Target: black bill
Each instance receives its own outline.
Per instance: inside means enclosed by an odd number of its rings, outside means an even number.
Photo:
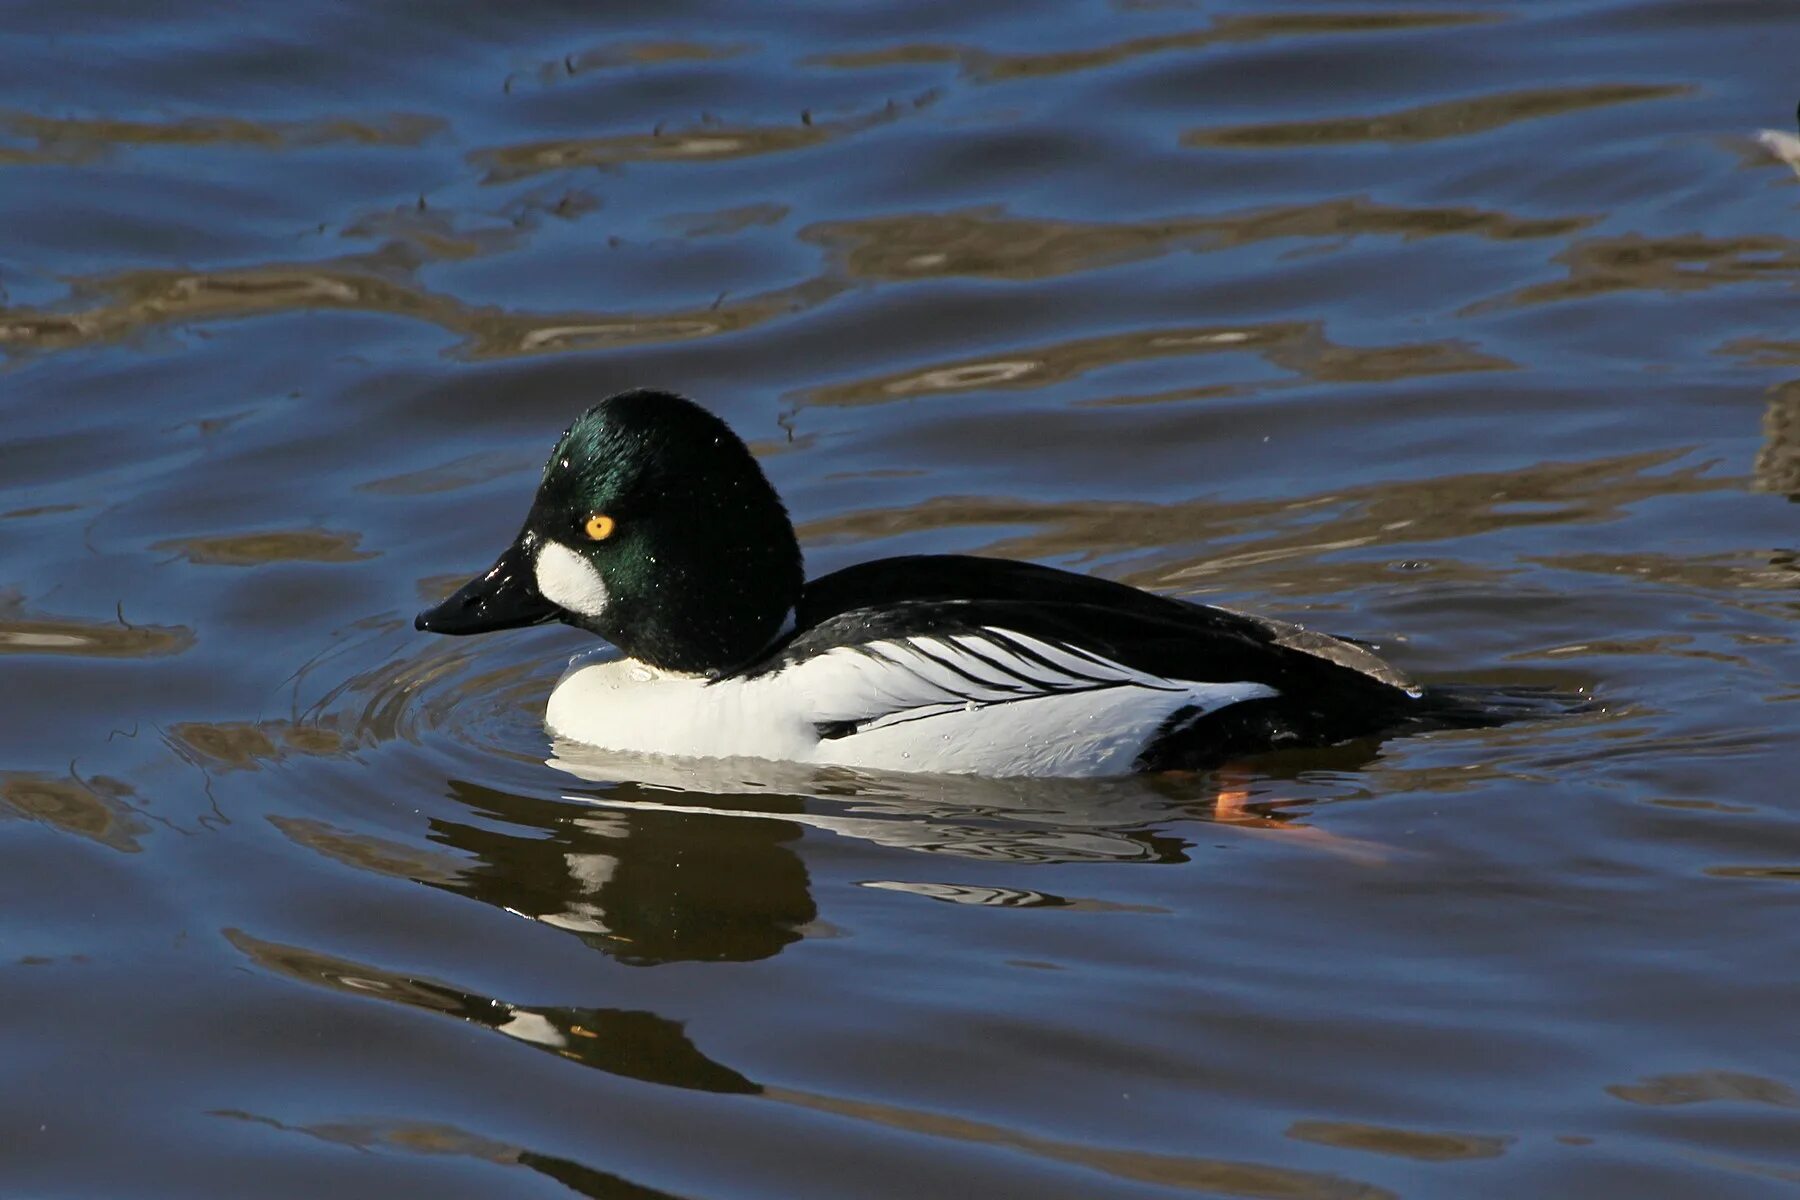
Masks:
[[[542,595],[535,582],[531,558],[521,542],[515,542],[486,572],[468,582],[441,603],[418,614],[415,629],[449,635],[468,635],[528,626],[557,619],[562,611]]]

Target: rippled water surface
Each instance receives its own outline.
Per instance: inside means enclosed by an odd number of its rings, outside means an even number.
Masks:
[[[25,1197],[1275,1197],[1788,1196],[1800,1182],[1800,794],[1800,525],[1800,180],[1754,134],[1792,125],[1800,10],[1791,0],[1195,3],[220,3],[20,2],[0,34],[0,996],[0,1193]],[[538,717],[578,634],[556,627],[460,641],[414,634],[409,619],[512,537],[554,434],[592,399],[640,383],[693,393],[751,438],[796,516],[814,573],[885,553],[962,550],[1030,558],[1369,638],[1422,679],[1550,685],[1595,697],[1578,719],[1264,757],[1215,774],[1058,785],[611,761],[548,741]]]

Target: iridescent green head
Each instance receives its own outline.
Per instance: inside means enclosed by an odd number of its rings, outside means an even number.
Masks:
[[[634,658],[662,668],[693,673],[721,673],[752,658],[775,638],[804,585],[800,552],[786,511],[748,449],[723,421],[682,396],[640,389],[615,395],[591,407],[564,432],[547,463],[528,516],[515,542],[488,571],[415,620],[418,629],[450,634],[469,634],[557,620],[597,633]]]

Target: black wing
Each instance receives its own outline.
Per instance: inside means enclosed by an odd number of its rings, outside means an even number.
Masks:
[[[777,669],[835,648],[881,639],[972,634],[984,629],[1005,629],[1096,655],[1146,674],[1197,682],[1256,682],[1311,704],[1402,703],[1420,692],[1413,682],[1368,649],[1296,625],[1152,594],[1120,583],[1023,562],[967,556],[900,556],[852,566],[809,583],[796,612],[796,633],[780,650],[752,667],[755,674]]]

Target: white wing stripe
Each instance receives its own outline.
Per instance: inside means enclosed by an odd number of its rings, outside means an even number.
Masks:
[[[966,643],[959,643],[956,649],[1023,681],[1039,692],[1055,692],[1116,683],[1118,679],[1094,675],[1068,668],[1015,639],[1015,635],[996,629],[987,631],[984,639],[972,639],[982,646],[982,651],[976,651]]]
[[[991,643],[1022,656],[1038,661],[1067,678],[1087,685],[1104,684],[1131,684],[1163,690],[1182,690],[1176,682],[1166,677],[1134,670],[1109,659],[1102,658],[1066,645],[1049,643],[1036,638],[1010,631],[990,630]],[[1091,673],[1097,666],[1104,674]]]
[[[1197,689],[1211,693],[1216,687],[1135,670],[1086,650],[1005,629],[989,627],[966,633],[885,638],[853,646],[841,646],[790,668],[795,682],[812,701],[808,718],[818,723],[851,723],[848,733],[872,731],[937,716],[1051,697],[1106,693],[1136,693],[1162,713]],[[1268,691],[1257,685],[1238,685],[1261,695]]]
[[[1058,670],[1075,678],[1092,679],[1083,669],[1093,665],[1050,644],[1037,639],[1007,631],[995,630],[992,639],[1004,648]],[[1107,662],[1101,664],[1115,675],[1128,672],[1117,663]]]
[[[971,677],[926,652],[922,646],[911,640],[882,643],[885,658],[923,687],[922,698],[928,702],[952,698],[963,699],[980,698],[995,691],[981,679]]]
[[[902,644],[892,641],[879,641],[861,648],[877,666],[870,673],[870,684],[878,695],[898,708],[938,700],[946,690],[942,683],[921,672],[906,656]]]
[[[981,652],[975,646],[982,646],[991,652],[1002,648],[996,644],[997,639],[983,640],[967,635],[955,635],[951,640],[956,650],[992,669],[1020,682],[1023,686],[1022,690],[1033,692],[1056,690],[1058,685],[1054,681],[1044,679],[1026,672]],[[1018,689],[1019,684],[1009,685]]]
[[[1030,650],[1000,631],[994,630],[984,639],[965,637],[957,639],[959,647],[965,652],[1009,674],[1026,681],[1039,690],[1050,691],[1062,690],[1070,686],[1089,686],[1109,681],[1101,678],[1070,670]],[[970,643],[980,644],[991,654],[1009,656],[1012,662],[998,661],[974,649]],[[1051,678],[1040,678],[1048,670]]]
[[[910,639],[903,644],[907,650],[985,691],[996,691],[1005,694],[1015,694],[1029,690],[1017,684],[983,677],[931,652],[931,645],[943,646],[942,642],[935,639]],[[951,690],[960,690],[953,684]]]

